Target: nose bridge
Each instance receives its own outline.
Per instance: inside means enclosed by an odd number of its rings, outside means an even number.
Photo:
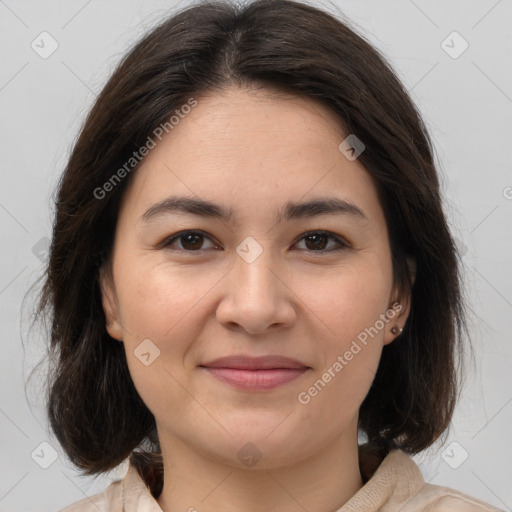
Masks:
[[[276,266],[273,261],[272,254],[269,244],[265,244],[264,240],[260,238],[259,242],[254,238],[249,236],[240,243],[236,250],[238,257],[235,261],[235,273],[242,289],[251,296],[264,292],[268,292],[270,288],[273,288],[276,280],[275,274],[269,269]]]
[[[223,298],[217,310],[217,319],[226,324],[237,324],[241,326],[247,331],[253,333],[261,332],[271,325],[288,324],[293,321],[294,311],[293,307],[286,297],[287,288],[276,275],[275,267],[279,267],[274,260],[272,250],[262,241],[261,243],[248,236],[236,249],[237,253],[232,270],[229,275]]]

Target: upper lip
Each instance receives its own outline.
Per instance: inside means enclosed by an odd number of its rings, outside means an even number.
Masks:
[[[204,367],[219,368],[226,368],[252,370],[265,369],[281,369],[285,368],[290,369],[298,369],[309,368],[308,366],[294,359],[288,357],[276,355],[271,355],[255,357],[240,355],[233,355],[235,356],[222,357],[200,365]]]

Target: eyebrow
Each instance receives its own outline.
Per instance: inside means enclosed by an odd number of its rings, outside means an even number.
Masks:
[[[232,209],[201,199],[188,197],[170,196],[147,209],[140,217],[139,221],[145,223],[160,216],[171,213],[182,213],[219,219],[227,223],[232,223],[234,217]],[[366,216],[358,206],[348,201],[333,197],[315,199],[305,202],[298,202],[288,201],[276,215],[276,222],[301,218],[310,218],[323,215],[351,215],[364,220],[368,220]]]

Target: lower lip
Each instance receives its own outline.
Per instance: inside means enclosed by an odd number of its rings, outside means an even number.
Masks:
[[[309,368],[293,368],[249,370],[226,368],[220,368],[204,367],[208,372],[218,379],[240,389],[257,391],[258,390],[266,390],[278,387],[294,380],[304,373]]]

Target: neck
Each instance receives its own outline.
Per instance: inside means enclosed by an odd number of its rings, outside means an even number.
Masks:
[[[357,428],[354,433],[342,434],[335,442],[307,459],[278,467],[255,469],[243,469],[217,461],[198,452],[178,439],[160,436],[164,467],[164,480],[163,491],[157,500],[163,512],[185,511],[190,512],[231,512],[243,510],[249,512],[276,510],[283,512],[335,512],[345,504],[363,485],[359,468],[357,436]]]

